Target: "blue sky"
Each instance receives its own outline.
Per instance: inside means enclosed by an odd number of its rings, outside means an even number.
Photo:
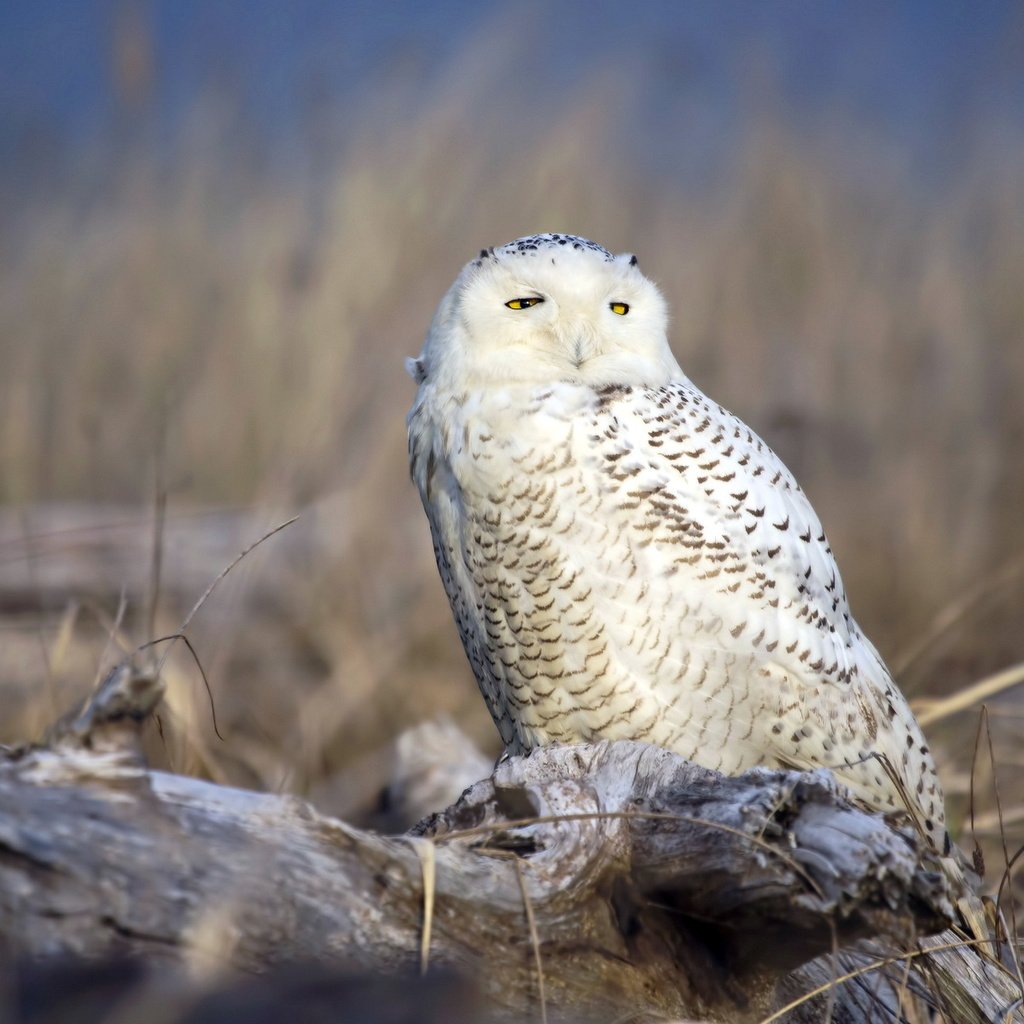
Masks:
[[[172,140],[201,97],[217,94],[256,138],[291,141],[311,109],[330,112],[328,132],[344,138],[344,113],[389,88],[399,104],[414,106],[458,73],[469,51],[486,43],[495,56],[494,95],[502,115],[535,122],[555,102],[602,68],[619,69],[635,90],[627,137],[655,161],[670,147],[692,144],[736,124],[737,111],[765,82],[788,117],[813,125],[840,116],[861,122],[931,162],[955,154],[961,132],[979,118],[1024,121],[1024,7],[1009,0],[963,3],[917,0],[743,0],[511,3],[459,0],[428,3],[318,0],[9,0],[0,7],[0,153],[14,163],[37,151],[23,141],[44,139],[63,147],[107,132],[119,114],[111,58],[116,27],[133,10],[144,27],[154,72],[145,114],[157,139]]]

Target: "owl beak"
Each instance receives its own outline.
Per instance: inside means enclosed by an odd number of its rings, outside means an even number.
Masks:
[[[581,332],[575,336],[570,346],[570,350],[573,362],[577,370],[585,362],[596,354],[596,347],[593,339],[589,332],[585,333]]]

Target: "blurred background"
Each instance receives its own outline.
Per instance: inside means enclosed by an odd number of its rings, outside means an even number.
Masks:
[[[1010,0],[982,4],[835,0],[719,3],[275,2],[271,0],[8,0],[0,19],[0,743],[33,739],[116,658],[142,641],[175,631],[204,590],[243,548],[295,513],[301,518],[254,550],[219,583],[188,629],[212,686],[223,742],[216,737],[198,670],[179,648],[168,663],[169,700],[150,742],[155,763],[225,782],[310,795],[324,810],[365,821],[390,773],[394,738],[412,724],[445,712],[492,755],[497,740],[465,661],[434,566],[426,521],[406,469],[404,417],[414,393],[402,360],[418,351],[435,305],[463,263],[483,247],[542,230],[574,232],[637,255],[671,302],[673,349],[695,383],[758,430],[795,471],[824,520],[858,618],[926,716],[958,829],[966,811],[979,715],[976,699],[954,715],[933,704],[1024,660],[1024,8]],[[996,808],[988,739],[977,756],[975,822],[998,882],[1000,824],[1013,845],[1024,836],[1024,696],[1006,688],[987,702],[1002,807]]]

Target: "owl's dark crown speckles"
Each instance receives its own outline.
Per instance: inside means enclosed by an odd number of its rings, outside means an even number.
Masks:
[[[543,233],[524,237],[494,248],[481,250],[475,264],[480,265],[486,260],[510,256],[530,256],[553,250],[589,251],[598,254],[607,262],[612,262],[614,258],[613,254],[593,241],[574,235],[555,233]]]

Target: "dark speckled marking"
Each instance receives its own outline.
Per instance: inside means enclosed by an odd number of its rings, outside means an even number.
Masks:
[[[557,250],[561,248],[570,248],[577,251],[590,251],[602,256],[606,262],[613,262],[614,255],[600,245],[582,237],[572,235],[555,233],[544,233],[518,239],[491,250],[481,253],[481,257],[500,255],[505,256],[532,256],[544,251]]]

